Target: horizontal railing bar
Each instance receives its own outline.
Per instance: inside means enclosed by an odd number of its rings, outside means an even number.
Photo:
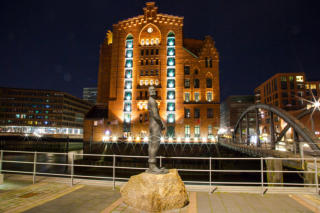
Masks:
[[[35,162],[27,161],[16,161],[6,160],[2,160],[3,163],[15,163],[19,164],[17,163],[26,164],[32,164]]]
[[[14,173],[20,173],[29,174],[33,174],[33,172],[20,171],[10,170],[1,170],[1,172],[5,172]]]
[[[61,176],[70,177],[71,175],[70,174],[66,174],[54,173],[49,173],[37,172],[34,174],[39,175],[48,175],[57,176]]]
[[[80,177],[95,178],[104,179],[108,179],[112,180],[112,177],[98,176],[92,176],[78,175],[72,175],[75,177]]]
[[[107,166],[93,165],[79,164],[74,164],[74,166],[79,167],[86,167],[101,168],[114,168],[111,166]]]

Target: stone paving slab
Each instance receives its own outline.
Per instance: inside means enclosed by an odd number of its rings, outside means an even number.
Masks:
[[[0,212],[22,212],[28,209],[41,204],[48,201],[56,198],[70,192],[79,189],[84,185],[80,185],[72,187],[64,184],[54,183],[47,183],[43,182],[12,190],[4,192],[0,194]]]
[[[120,194],[118,189],[112,190],[112,187],[96,186],[85,186],[80,189],[76,191],[72,192],[61,197],[51,201],[39,206],[32,208],[24,213],[56,213],[56,212],[63,213],[70,213],[74,212],[81,213],[94,213],[98,212],[98,213],[102,211],[110,205],[116,200],[120,198]]]
[[[201,213],[217,212],[218,213],[256,213],[256,212],[263,213],[298,213],[302,212],[305,213],[314,212],[307,208],[297,202],[288,195],[280,194],[270,194],[264,195],[244,193],[215,193],[211,194],[203,192],[197,192],[197,202],[198,212]]]

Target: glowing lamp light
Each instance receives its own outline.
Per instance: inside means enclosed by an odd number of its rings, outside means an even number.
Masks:
[[[201,141],[205,143],[206,141],[207,143],[207,138],[206,137],[202,137],[202,140]]]
[[[169,56],[173,56],[174,55],[174,51],[170,50],[172,51],[169,51]]]
[[[170,60],[168,64],[170,65],[168,66],[173,66],[174,64],[173,60]]]
[[[144,137],[144,142],[148,142],[148,137]]]
[[[320,107],[320,99],[316,101],[315,101],[313,105],[314,107],[319,109]]]
[[[174,95],[171,93],[168,98],[171,100],[175,99],[174,98]]]
[[[131,100],[131,96],[129,95],[127,95],[126,98],[126,100]]]
[[[131,108],[130,106],[126,106],[126,111],[129,112],[130,112]]]
[[[131,74],[129,73],[127,73],[126,77],[129,78],[131,78]]]
[[[133,139],[130,135],[128,138],[128,142],[132,142]]]
[[[169,123],[173,123],[174,121],[173,117],[170,117],[168,120]]]
[[[169,107],[169,111],[173,111],[174,109],[173,105],[170,105]]]
[[[131,58],[132,57],[132,53],[130,52],[128,52],[127,55],[128,58]]]
[[[105,135],[110,135],[110,131],[108,130],[106,130],[105,133]]]
[[[132,48],[132,43],[130,41],[127,46],[129,47],[127,48]]]
[[[104,137],[103,135],[102,140],[105,142],[110,140],[110,137],[107,135],[105,136]]]
[[[132,64],[131,63],[127,63],[127,67],[130,68],[132,67]]]
[[[140,137],[138,135],[136,138],[136,141],[140,142],[138,141],[140,141]]]
[[[165,140],[164,137],[161,137],[160,140],[162,142],[166,141]]]
[[[168,46],[173,46],[174,44],[174,43],[171,39],[168,44],[170,45]]]
[[[126,84],[126,89],[131,89],[131,84],[129,83]]]
[[[181,138],[179,136],[177,139],[177,142],[181,142]]]
[[[198,138],[196,138],[198,137],[194,138],[194,142],[198,142]]]
[[[173,77],[174,75],[175,74],[171,71],[170,73],[169,71],[169,77]]]
[[[117,137],[115,136],[113,136],[112,139],[113,142],[116,142],[117,141]]]
[[[173,142],[173,138],[171,137],[169,137],[168,140],[169,142]]]
[[[186,137],[185,140],[185,142],[190,142],[190,138],[188,137]]]
[[[174,86],[173,82],[170,82],[168,86],[170,87],[168,88],[173,88]]]

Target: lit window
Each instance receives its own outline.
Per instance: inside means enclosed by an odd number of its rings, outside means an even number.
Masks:
[[[190,118],[191,116],[190,109],[185,108],[184,111],[184,118]]]
[[[208,125],[208,137],[211,138],[213,133],[213,132],[212,129],[213,131],[212,125]]]
[[[190,94],[191,93],[188,92],[184,93],[184,100],[185,102],[189,102],[190,100]]]
[[[185,125],[185,137],[188,138],[190,137],[190,125]]]
[[[155,85],[159,85],[159,80],[155,80]]]
[[[145,80],[145,85],[147,86],[149,82],[147,81],[149,80]]]
[[[149,45],[149,39],[146,39],[146,45]]]
[[[184,79],[184,88],[190,88],[190,79]]]
[[[213,118],[213,108],[208,108],[207,111],[207,118]]]
[[[167,77],[174,77],[175,75],[175,69],[170,68],[170,69],[167,70]]]
[[[151,39],[151,45],[155,44],[154,43],[154,39]]]
[[[94,126],[98,126],[98,121],[95,120],[94,122]]]
[[[311,84],[310,87],[310,89],[316,89],[316,84]]]
[[[173,103],[167,103],[167,110],[170,111],[175,111],[175,104]]]
[[[207,92],[207,101],[210,102],[212,101],[212,92]]]
[[[167,122],[170,123],[174,123],[175,121],[175,115],[173,114],[168,114],[167,117]]]
[[[141,45],[144,45],[144,39],[141,39]]]
[[[150,80],[150,85],[153,85],[154,83],[154,81],[152,80]]]
[[[296,76],[296,81],[299,82],[303,82],[304,81],[303,76]]]
[[[170,100],[174,100],[175,98],[175,92],[173,91],[168,91],[167,94],[167,99]]]
[[[156,45],[160,44],[159,43],[159,38],[156,38],[155,41]]]
[[[140,86],[143,86],[144,81],[142,80],[140,80]]]
[[[200,126],[199,125],[195,125],[195,130],[194,128],[195,133],[195,137],[200,137]]]
[[[168,80],[167,83],[167,88],[174,88],[175,86],[175,80]]]
[[[199,92],[195,92],[194,94],[194,98],[196,102],[200,101],[200,96]]]

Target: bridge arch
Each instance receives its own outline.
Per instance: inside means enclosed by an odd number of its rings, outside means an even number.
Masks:
[[[254,104],[256,105],[249,106],[240,116],[234,128],[233,137],[233,142],[235,141],[237,132],[241,123],[245,116],[248,116],[248,113],[255,110],[258,113],[258,110],[261,109],[265,110],[271,113],[271,118],[270,122],[271,128],[275,128],[273,126],[273,114],[275,114],[285,121],[287,123],[287,127],[280,133],[280,137],[284,135],[287,130],[291,127],[293,128],[295,132],[299,135],[309,144],[310,148],[314,151],[320,151],[320,149],[318,145],[317,144],[318,140],[314,134],[308,129],[296,118],[295,117],[284,110],[274,106],[265,104]],[[271,139],[274,144],[276,142],[274,132],[272,136],[271,134]],[[309,112],[306,112],[297,117],[299,118],[308,113]],[[257,131],[257,135],[260,135],[259,130],[258,128]],[[258,114],[257,114],[256,115],[256,119],[258,118]]]

